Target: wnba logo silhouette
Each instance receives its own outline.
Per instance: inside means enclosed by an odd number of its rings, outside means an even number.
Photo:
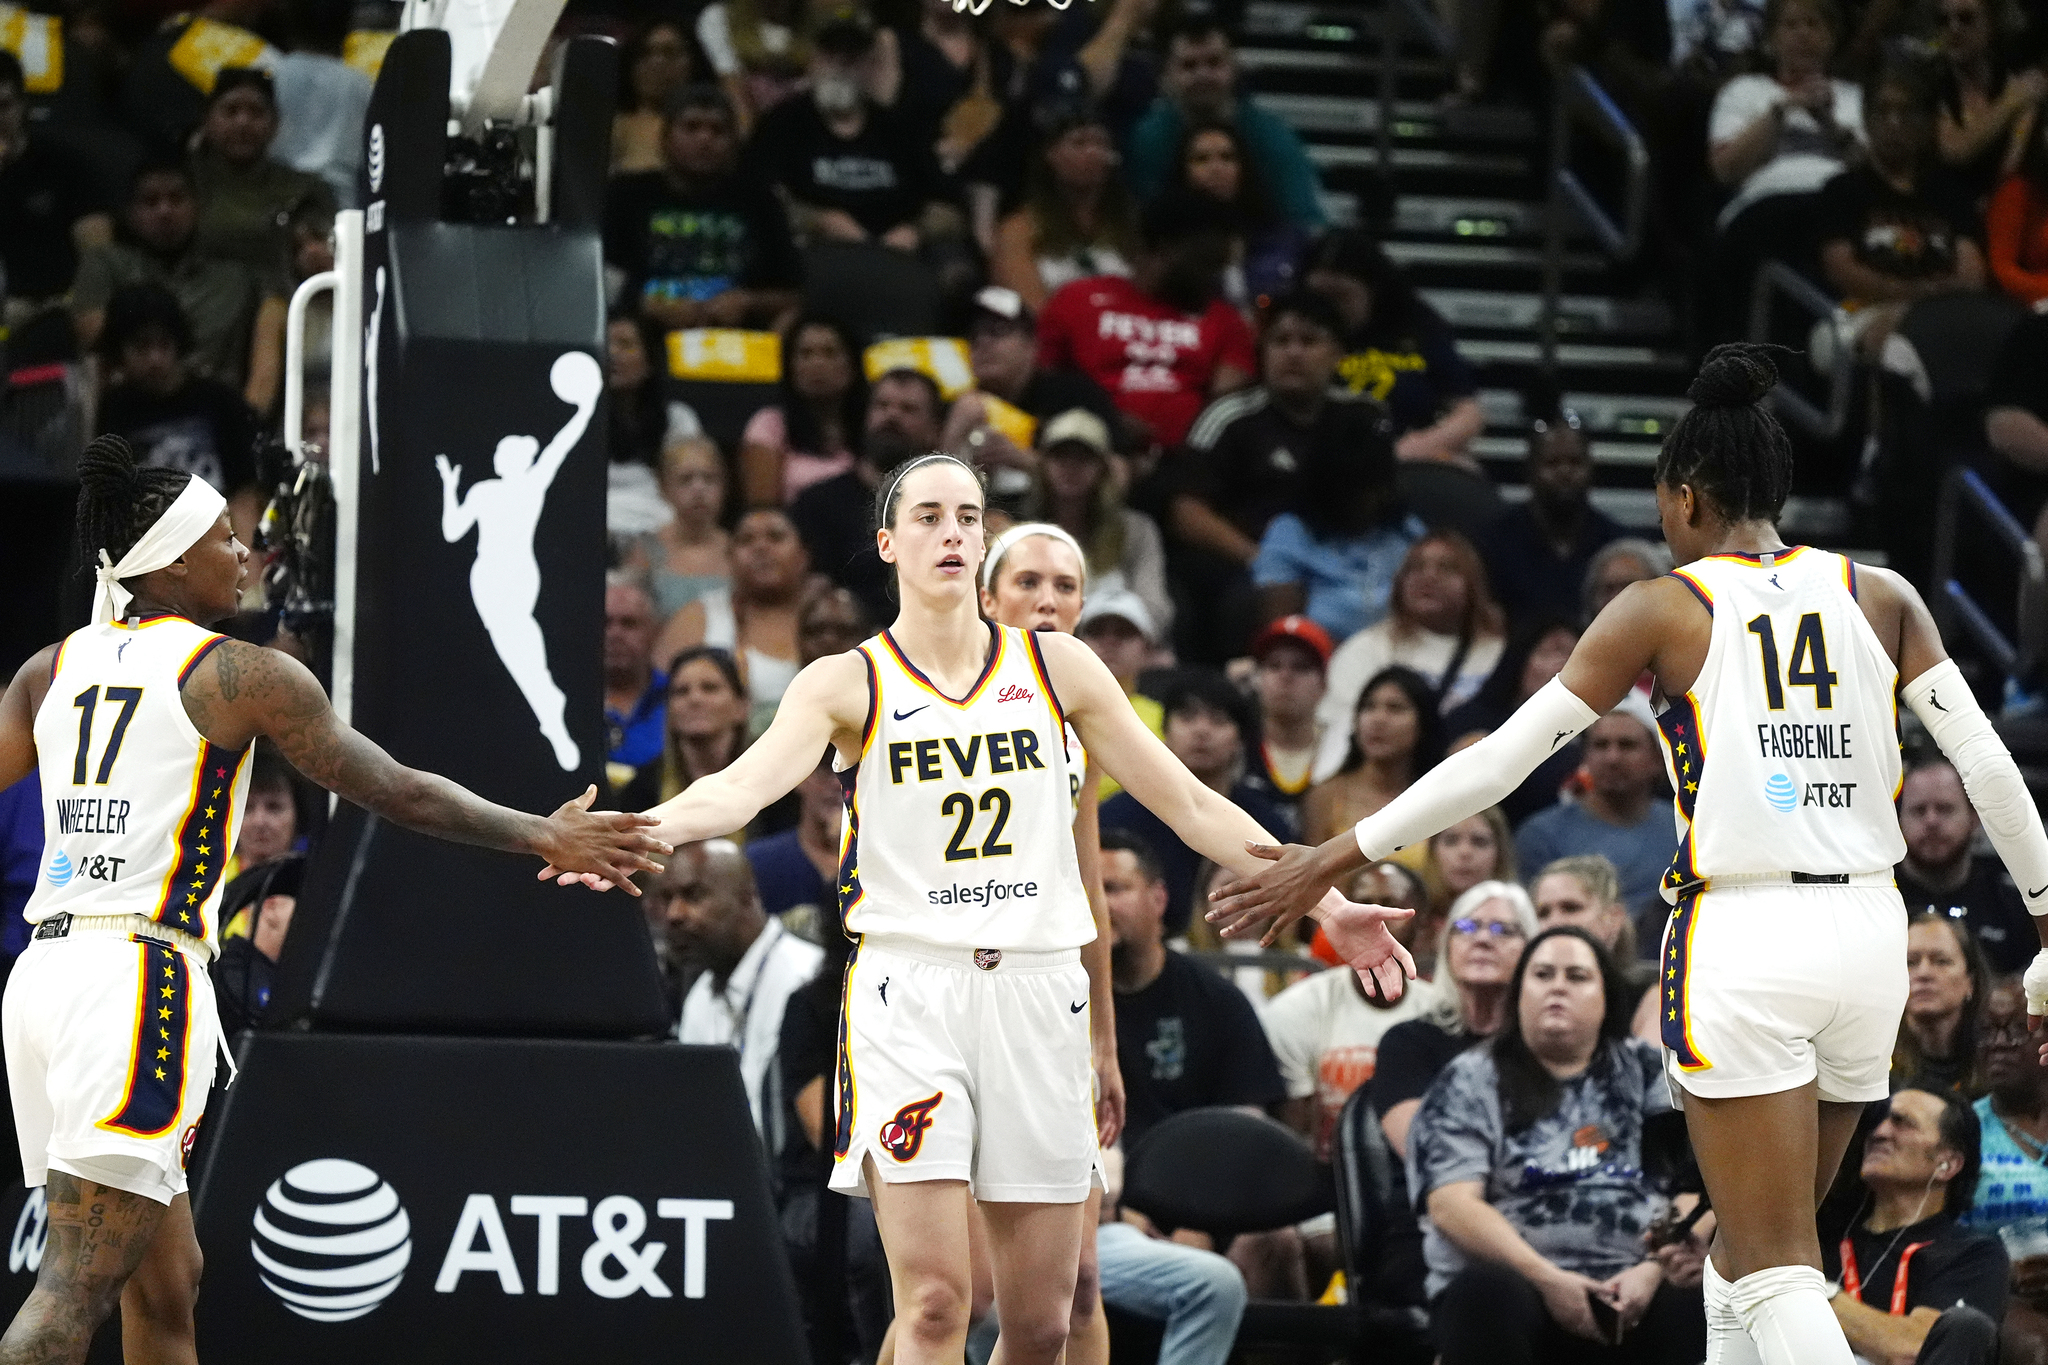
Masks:
[[[452,544],[476,528],[478,549],[469,576],[470,594],[495,650],[534,715],[562,770],[575,770],[582,757],[564,722],[565,698],[549,670],[545,638],[533,614],[540,593],[540,573],[534,549],[535,534],[551,484],[567,456],[588,426],[604,384],[597,360],[582,351],[559,355],[550,370],[553,393],[577,410],[544,448],[531,435],[507,435],[497,443],[492,462],[496,477],[477,481],[459,496],[462,467],[441,454],[434,457],[443,488],[442,534]]]
[[[943,1091],[904,1106],[879,1128],[879,1142],[899,1162],[911,1161],[921,1149],[924,1133],[933,1125],[931,1114],[943,1097]]]

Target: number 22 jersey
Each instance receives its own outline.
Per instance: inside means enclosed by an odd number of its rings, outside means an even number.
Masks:
[[[165,615],[88,627],[72,634],[59,646],[50,689],[33,722],[45,819],[44,862],[24,913],[31,924],[59,915],[141,915],[217,946],[214,916],[223,869],[233,849],[249,784],[248,749],[229,751],[204,739],[184,710],[180,689],[193,670],[225,637],[178,617]]]
[[[1901,778],[1896,699],[1897,672],[1856,601],[1856,566],[1842,556],[1801,546],[1771,555],[1712,555],[1672,571],[1713,615],[1711,644],[1697,681],[1658,717],[1675,798],[1680,845],[1662,886],[1667,900],[1688,886],[1720,876],[1795,872],[1834,874],[1889,871],[1906,852],[1893,805]]]
[[[1064,719],[1032,632],[990,624],[990,656],[977,682],[960,701],[947,697],[909,661],[886,630],[859,646],[870,680],[871,711],[858,764],[840,773],[847,792],[838,893],[845,924],[852,933],[898,935],[956,948],[1047,950],[1077,947],[1094,939],[1095,927],[1081,883],[1072,835],[1074,803]]]

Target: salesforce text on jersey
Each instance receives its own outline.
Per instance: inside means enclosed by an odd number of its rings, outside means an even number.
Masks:
[[[1040,889],[1035,881],[1008,882],[992,879],[982,884],[955,884],[941,890],[932,890],[927,892],[929,903],[936,905],[988,905],[1002,900],[1036,898]]]

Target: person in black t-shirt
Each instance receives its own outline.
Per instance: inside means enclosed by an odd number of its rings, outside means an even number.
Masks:
[[[1979,822],[1955,770],[1944,757],[1914,763],[1904,778],[1898,803],[1900,827],[1907,846],[1906,858],[1894,869],[1897,885],[1909,917],[1929,910],[1965,922],[1995,974],[2024,971],[2038,947],[2038,935],[2020,892],[1997,859],[1976,857],[1972,848]]]
[[[68,292],[82,252],[112,240],[113,221],[98,197],[89,174],[75,159],[29,133],[23,71],[16,56],[0,48],[0,264],[4,269],[9,322],[16,323],[37,305],[59,300]]]
[[[1142,840],[1106,826],[1102,834],[1102,877],[1112,936],[1111,952],[1119,1059],[1127,1091],[1125,1143],[1134,1146],[1157,1123],[1182,1110],[1217,1105],[1269,1107],[1284,1102],[1287,1090],[1251,1003],[1227,979],[1164,946],[1167,890],[1156,853]]]
[[[925,235],[920,220],[942,191],[934,151],[905,128],[894,112],[876,104],[864,91],[863,72],[875,47],[875,32],[857,19],[837,19],[824,25],[814,42],[808,95],[787,99],[763,116],[754,138],[754,154],[765,175],[784,190],[796,206],[799,226],[808,240],[875,241],[906,251],[917,251]]]
[[[1877,1360],[1913,1360],[1919,1365],[1988,1365],[1997,1359],[1998,1328],[2008,1297],[2009,1258],[1997,1235],[1960,1228],[1954,1220],[1972,1205],[1980,1163],[1981,1137],[1975,1114],[1962,1098],[1911,1088],[1898,1091],[1867,1140],[1859,1173],[1870,1194],[1871,1212],[1835,1246],[1822,1246],[1823,1273],[1831,1277],[1830,1302],[1852,1349],[1859,1357]]]
[[[206,481],[227,498],[231,524],[245,545],[254,543],[254,527],[263,502],[255,481],[255,419],[241,396],[219,382],[192,374],[187,363],[193,344],[192,330],[174,295],[158,284],[122,286],[110,299],[98,346],[104,363],[120,377],[100,403],[98,431],[125,437],[143,465],[180,469]]]
[[[1497,600],[1507,612],[1511,626],[1521,626],[1540,617],[1571,619],[1578,610],[1587,569],[1598,549],[1625,534],[1622,528],[1592,505],[1589,494],[1594,470],[1589,439],[1579,419],[1552,391],[1533,396],[1527,406],[1532,419],[1527,439],[1526,481],[1530,499],[1505,510],[1483,539],[1482,550]]]
[[[784,207],[769,188],[735,171],[736,138],[734,117],[727,96],[715,85],[699,84],[681,89],[669,104],[663,137],[665,169],[622,176],[612,182],[607,198],[603,245],[607,264],[625,276],[621,306],[633,307],[647,320],[667,328],[767,325],[795,307],[802,269]]]

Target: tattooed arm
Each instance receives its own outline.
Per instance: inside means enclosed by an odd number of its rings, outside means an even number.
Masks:
[[[239,750],[260,735],[271,737],[287,760],[308,779],[363,808],[404,827],[455,842],[541,856],[558,868],[570,865],[622,883],[636,870],[659,870],[646,854],[671,850],[638,830],[654,821],[640,816],[587,810],[596,788],[545,818],[499,806],[438,775],[403,766],[372,741],[341,721],[315,678],[301,663],[280,652],[230,640],[213,649],[195,670],[182,691],[185,707],[196,728],[213,743]]]

